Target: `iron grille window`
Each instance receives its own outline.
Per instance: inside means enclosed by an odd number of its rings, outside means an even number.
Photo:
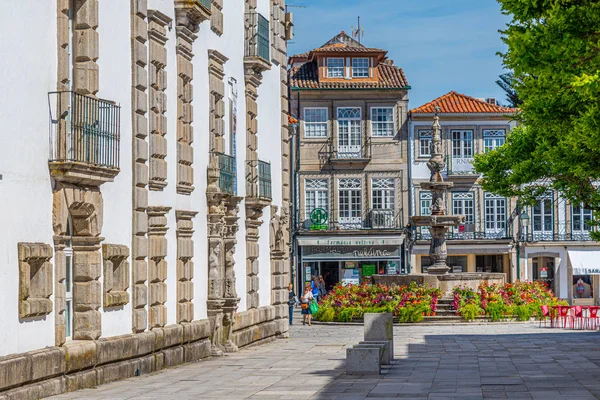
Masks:
[[[394,124],[393,107],[372,107],[371,110],[371,118],[372,136],[383,137],[390,137],[394,135]]]
[[[353,58],[352,61],[352,76],[355,77],[369,77],[369,58]]]
[[[430,149],[432,138],[432,131],[428,130],[421,130],[418,132],[419,144],[419,156],[422,157],[430,156],[431,154],[431,149]]]
[[[258,174],[259,196],[265,198],[272,199],[272,193],[271,170],[271,164],[267,162],[262,161],[258,160]]]
[[[320,137],[327,137],[327,108],[304,108],[304,123],[305,137],[309,138]]]
[[[119,168],[120,132],[120,107],[113,102],[83,95],[70,91],[49,93],[50,110],[51,114],[50,153],[49,157],[50,161],[68,162],[79,162],[102,167]]]
[[[328,58],[327,61],[327,68],[328,74],[327,76],[331,78],[339,78],[344,77],[344,59],[342,58]]]
[[[309,219],[311,213],[314,209],[319,208],[326,210],[328,213],[328,183],[326,179],[305,179],[305,219]]]
[[[501,146],[505,143],[505,139],[506,131],[502,129],[503,130],[483,130],[484,144],[484,152],[487,152]]]
[[[270,61],[270,34],[269,21],[259,13],[253,12],[247,14],[248,22],[248,33],[246,51],[246,55],[252,57],[259,57],[268,62]]]

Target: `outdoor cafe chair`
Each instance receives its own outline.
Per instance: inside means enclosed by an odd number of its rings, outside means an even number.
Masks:
[[[545,326],[546,328],[547,320],[550,319],[550,324],[551,328],[553,326],[553,322],[552,318],[553,318],[550,308],[546,305],[542,305],[541,308],[541,313],[542,313],[541,317],[539,321],[539,326],[540,328],[543,320],[544,324],[544,328]]]

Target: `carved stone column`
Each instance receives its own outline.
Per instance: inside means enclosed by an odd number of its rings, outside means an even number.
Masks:
[[[225,352],[234,352],[238,351],[238,347],[234,344],[232,339],[233,327],[235,320],[235,315],[240,299],[237,295],[236,288],[235,265],[234,254],[237,241],[236,236],[239,229],[238,222],[239,203],[244,199],[241,197],[228,196],[225,201],[226,211],[224,219],[225,225],[223,242],[225,255],[224,259],[225,269],[224,277],[225,277],[223,316],[223,334],[221,342]]]
[[[220,343],[223,313],[223,307],[226,301],[223,299],[224,291],[223,275],[224,271],[224,255],[223,234],[225,223],[226,208],[224,199],[225,195],[221,193],[218,184],[219,175],[218,160],[216,157],[211,157],[208,172],[207,199],[208,213],[207,217],[208,221],[208,288],[207,311],[211,326],[211,355],[215,356],[219,356],[223,354],[223,349]]]
[[[277,334],[284,335],[288,330],[288,318],[289,308],[287,304],[288,300],[288,292],[287,287],[290,282],[289,272],[289,251],[288,242],[286,237],[289,218],[286,207],[281,210],[281,215],[277,214],[278,209],[277,206],[271,206],[270,235],[270,252],[271,274],[271,304],[275,306],[276,312]]]
[[[197,212],[176,210],[177,230],[177,311],[177,323],[192,322],[194,315],[194,305],[192,301],[194,295],[193,272],[194,274],[193,260],[194,250],[192,237],[194,232],[192,219],[197,215]]]
[[[166,237],[167,229],[167,219],[166,214],[170,211],[170,207],[148,207],[149,226],[148,231],[149,246],[148,269],[149,293],[149,328],[164,327],[167,322],[167,308],[165,305],[167,298],[167,263],[166,259],[167,253],[167,241]]]

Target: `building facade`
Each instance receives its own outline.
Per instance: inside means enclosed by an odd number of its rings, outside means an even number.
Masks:
[[[420,189],[420,183],[429,179],[429,172],[426,165],[431,137],[431,119],[437,110],[443,130],[443,142],[446,153],[446,172],[444,178],[455,183],[447,198],[446,208],[454,215],[466,215],[466,223],[448,234],[448,264],[453,272],[504,272],[509,281],[524,280],[544,282],[558,297],[569,300],[573,304],[598,304],[600,266],[596,256],[600,250],[600,246],[590,238],[592,211],[581,204],[572,204],[558,192],[550,190],[531,206],[519,204],[516,198],[506,198],[485,192],[478,184],[479,176],[471,166],[474,154],[488,151],[504,144],[506,137],[515,124],[511,117],[515,110],[497,105],[495,99],[476,99],[453,91],[410,111],[410,127],[411,215],[428,215],[431,195]],[[411,245],[411,267],[417,273],[426,273],[428,264],[429,234],[427,227],[413,230]]]
[[[479,174],[475,172],[472,162],[475,154],[487,151],[503,144],[508,133],[514,125],[510,118],[515,110],[497,105],[494,99],[480,100],[453,91],[410,111],[410,130],[411,208],[413,215],[430,215],[431,193],[421,189],[420,183],[428,181],[430,176],[427,163],[430,156],[431,130],[432,119],[437,111],[442,128],[442,144],[446,154],[446,169],[443,179],[455,184],[448,193],[446,208],[452,215],[466,215],[465,223],[449,232],[447,244],[449,272],[503,272],[513,279],[515,272],[511,272],[511,253],[513,249],[513,229],[509,219],[516,206],[514,199],[500,197],[482,190],[478,183]],[[411,268],[416,273],[426,273],[429,265],[429,230],[425,227],[414,229],[411,245]]]
[[[257,341],[287,334],[287,285],[290,281],[289,214],[291,201],[286,40],[290,37],[291,16],[285,13],[283,0],[134,0],[116,3],[93,0],[57,0],[45,2],[24,1],[6,6],[1,18],[20,40],[1,43],[3,54],[15,54],[0,62],[6,93],[15,93],[0,100],[4,108],[0,168],[1,202],[0,259],[3,265],[0,298],[7,312],[0,322],[3,334],[0,346],[0,391],[10,389],[17,398],[37,398],[145,373],[211,355],[217,356]]]
[[[361,278],[374,273],[406,273],[406,252],[403,236],[404,228],[408,222],[408,191],[407,146],[408,128],[407,119],[409,86],[402,70],[387,59],[385,50],[366,47],[342,32],[318,48],[290,58],[291,113],[299,122],[293,143],[293,160],[295,175],[293,195],[294,260],[299,284],[310,279],[311,275],[322,275],[329,287],[338,282],[357,283]]]

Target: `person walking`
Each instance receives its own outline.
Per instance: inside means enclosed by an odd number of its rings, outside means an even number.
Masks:
[[[319,299],[319,286],[318,279],[316,275],[313,275],[312,278],[311,284],[311,288],[313,296],[313,297],[317,302]]]
[[[311,326],[311,317],[312,315],[310,307],[310,302],[314,299],[312,290],[311,285],[307,283],[305,287],[304,293],[301,298],[301,304],[303,319],[303,325],[305,325],[308,318],[308,325]]]
[[[296,296],[293,290],[293,284],[289,283],[288,287],[289,293],[289,298],[288,302],[289,308],[289,325],[293,325],[293,317],[294,307],[296,304]]]
[[[323,276],[319,276],[318,280],[319,296],[321,299],[327,294],[326,285]]]

